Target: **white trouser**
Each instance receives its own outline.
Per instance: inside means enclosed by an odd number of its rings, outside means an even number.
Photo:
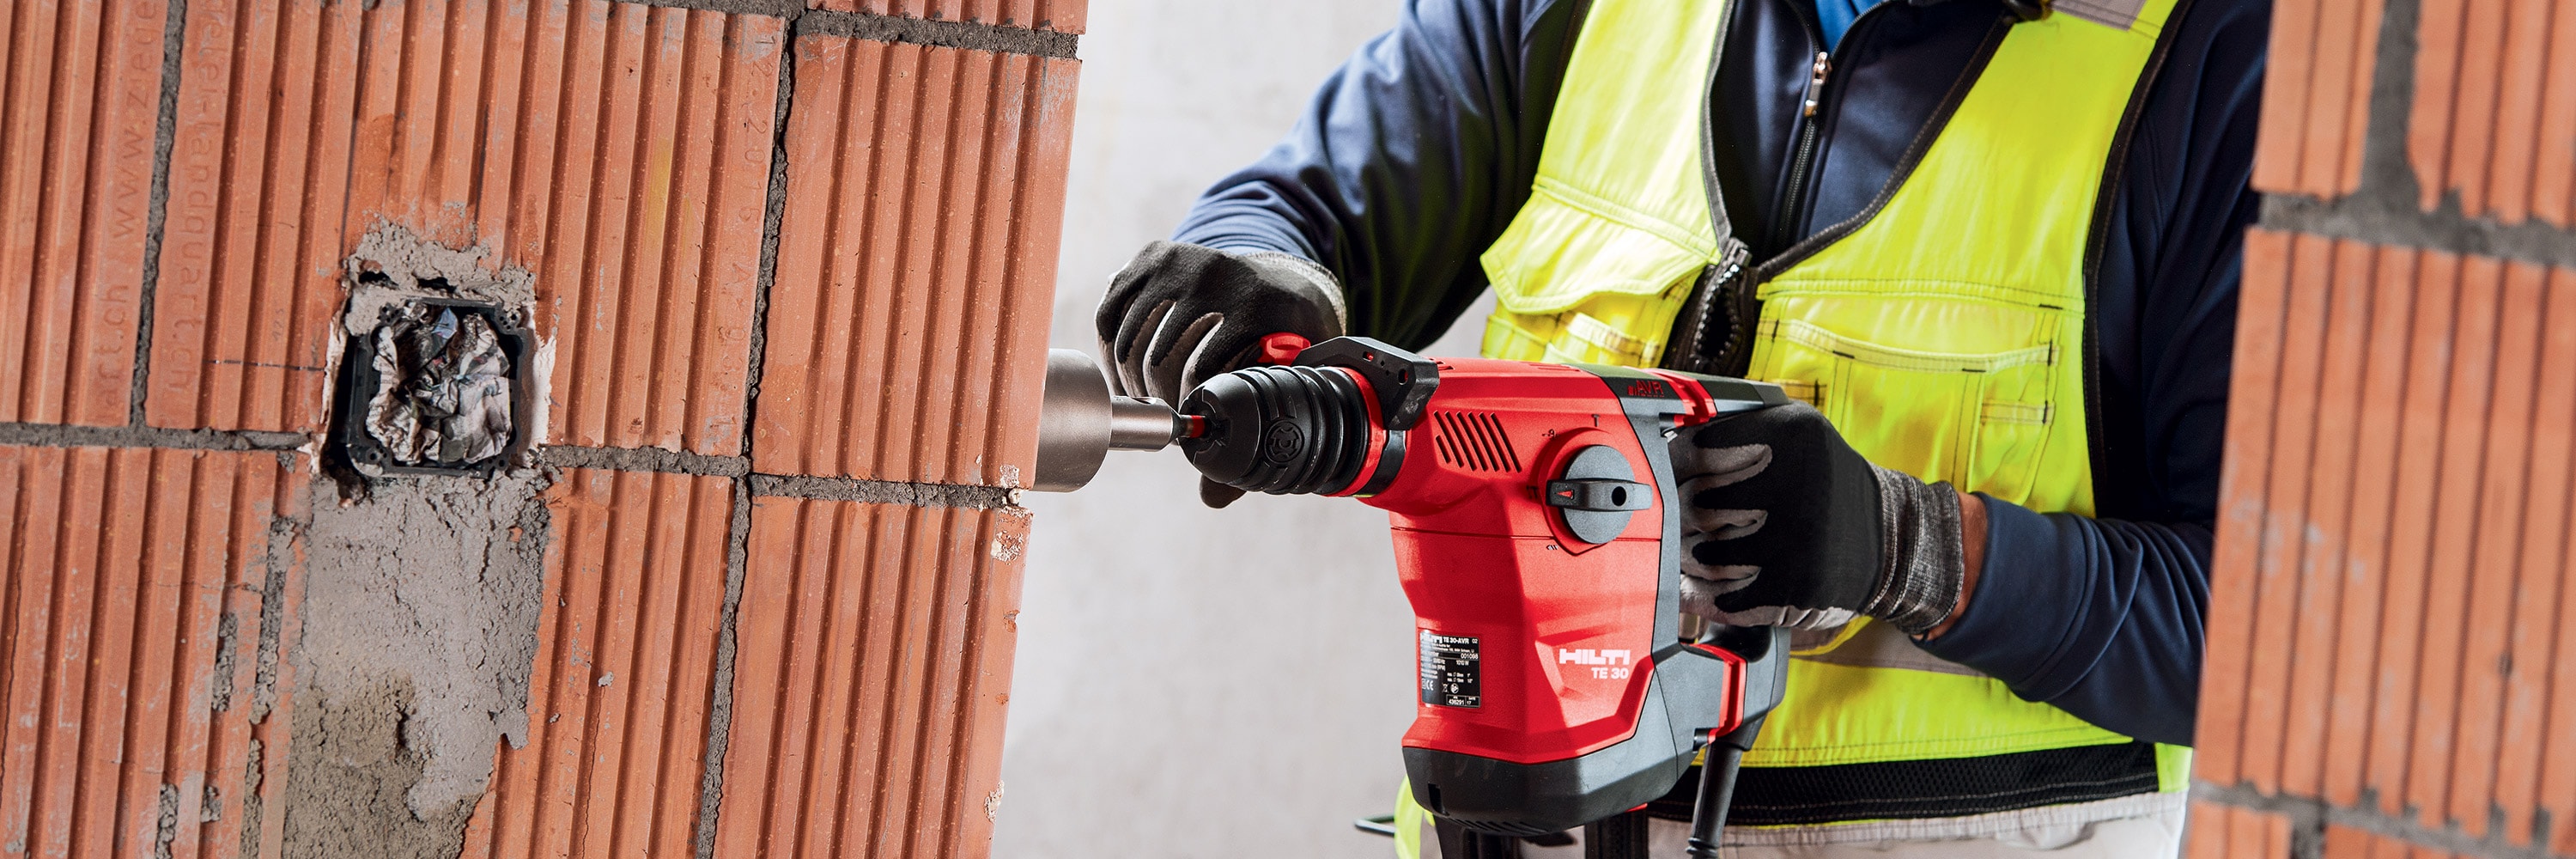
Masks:
[[[1726,844],[1724,859],[2173,859],[2179,855],[2185,820],[2185,807],[2180,794],[2140,796],[2091,806],[2097,809],[2115,803],[2144,811],[2140,816],[2067,823],[2037,822],[2004,835],[1941,839],[1918,837],[1883,840],[1839,840],[1834,843],[1788,844]],[[1651,855],[1657,859],[1678,859],[1684,855],[1687,825],[1678,821],[1654,820],[1650,821]],[[1529,859],[1567,859],[1582,856],[1582,847],[1538,848],[1524,846],[1523,855]],[[1426,856],[1437,850],[1427,845]]]
[[[2184,823],[2183,806],[2176,804],[2147,816],[2040,828],[1993,837],[1936,841],[1915,840],[1782,846],[1728,845],[1723,852],[1728,859],[1992,859],[2171,859],[2179,855]],[[1655,857],[1683,857],[1688,826],[1679,821],[1650,821],[1651,855]]]

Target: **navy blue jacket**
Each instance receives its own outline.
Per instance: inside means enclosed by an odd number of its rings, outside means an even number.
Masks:
[[[1982,579],[1959,623],[1926,649],[2004,680],[2019,694],[2136,738],[2189,744],[2195,715],[2243,230],[2256,216],[2258,196],[2248,188],[2269,13],[2269,0],[2182,0],[2133,121],[2125,156],[2114,160],[2090,269],[2093,467],[2098,518],[2035,512],[1993,499]],[[1581,0],[1410,0],[1396,28],[1370,42],[1322,85],[1295,131],[1256,163],[1216,184],[1198,200],[1173,238],[1226,249],[1291,252],[1321,262],[1345,283],[1353,332],[1416,348],[1436,339],[1487,285],[1477,259],[1525,202],[1580,15]],[[1791,189],[1788,163],[1812,60],[1822,43],[1811,0],[1740,0],[1712,95],[1714,159],[1729,217],[1759,262],[1865,211],[1953,85],[1971,73],[1982,44],[2011,22],[1999,0],[1886,0],[1862,15],[1834,47],[1834,73],[1817,117],[1821,154],[1805,188]]]

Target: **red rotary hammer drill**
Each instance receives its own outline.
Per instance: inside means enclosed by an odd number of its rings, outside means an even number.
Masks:
[[[1437,816],[1495,835],[1535,835],[1568,830],[1637,808],[1671,790],[1703,747],[1711,748],[1695,809],[1690,855],[1714,856],[1739,757],[1782,692],[1788,645],[1784,630],[1721,627],[1687,634],[1679,602],[1681,534],[1677,490],[1666,441],[1687,426],[1788,402],[1775,385],[1662,370],[1474,359],[1428,359],[1367,338],[1342,337],[1303,348],[1294,336],[1275,335],[1266,345],[1273,361],[1211,378],[1186,397],[1175,414],[1107,394],[1094,368],[1084,389],[1061,398],[1052,372],[1040,456],[1041,489],[1053,458],[1087,460],[1074,468],[1086,479],[1109,447],[1152,449],[1173,441],[1208,478],[1250,491],[1354,497],[1389,512],[1398,572],[1417,619],[1421,702],[1402,751],[1415,799]]]

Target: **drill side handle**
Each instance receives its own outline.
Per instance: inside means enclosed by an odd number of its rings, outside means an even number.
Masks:
[[[1750,749],[1766,717],[1757,716],[1742,721],[1735,730],[1717,738],[1709,745],[1696,795],[1685,855],[1694,859],[1715,859],[1719,856],[1725,822],[1731,803],[1742,755]]]
[[[1741,716],[1732,731],[1710,738],[1695,799],[1686,853],[1692,859],[1717,859],[1743,753],[1751,749],[1768,714],[1783,698],[1790,647],[1788,630],[1775,627],[1721,627],[1711,637],[1710,642],[1746,658],[1746,667]]]

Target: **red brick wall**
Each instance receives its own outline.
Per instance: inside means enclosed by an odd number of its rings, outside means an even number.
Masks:
[[[983,856],[990,839],[1027,516],[1015,495],[1034,454],[1035,405],[1051,299],[1084,0],[371,0],[25,0],[0,6],[0,630],[0,855],[312,856]],[[544,419],[509,479],[402,478],[355,493],[316,465],[340,357],[338,325],[364,248],[393,236],[534,292],[526,307],[542,359],[526,368]],[[516,604],[455,609],[490,630],[398,632],[423,650],[381,658],[405,704],[350,705],[346,631],[373,619],[315,615],[306,606],[360,604],[340,563],[372,506],[389,534],[438,533],[472,520],[489,559],[379,558],[394,607],[412,581],[524,577]],[[502,742],[422,738],[457,675],[505,693],[485,720]],[[468,800],[451,811],[417,805],[431,774],[462,769]],[[500,518],[448,517],[440,505],[491,493]]]
[[[2472,3],[2465,0],[2277,0],[2255,185],[2268,194],[2262,227],[2248,236],[2200,722],[2192,857],[2576,856],[2576,563],[2568,537],[2576,523],[2576,232],[2576,51],[2576,2]]]

